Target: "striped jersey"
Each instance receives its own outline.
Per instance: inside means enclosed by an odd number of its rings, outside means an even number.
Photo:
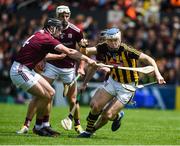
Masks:
[[[137,61],[141,53],[141,52],[131,47],[124,43],[121,43],[120,47],[116,50],[112,50],[106,43],[101,43],[96,46],[97,50],[96,60],[97,58],[97,60],[109,65],[117,65],[125,67],[137,67]],[[113,79],[121,83],[125,83],[138,82],[139,76],[138,78],[138,73],[135,71],[122,70],[115,68],[111,68],[110,75]]]

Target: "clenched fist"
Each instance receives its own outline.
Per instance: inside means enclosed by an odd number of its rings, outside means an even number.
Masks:
[[[88,46],[88,40],[86,39],[81,39],[80,44],[79,42],[80,47],[85,48]]]

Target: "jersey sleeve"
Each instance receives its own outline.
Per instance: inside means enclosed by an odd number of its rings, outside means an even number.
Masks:
[[[58,40],[52,37],[51,39],[51,37],[47,40],[46,47],[49,51],[50,52],[54,52],[55,47],[60,44],[61,44]]]
[[[78,44],[81,40],[82,38],[83,40],[83,34],[81,30],[79,33],[76,33],[76,38]]]
[[[97,44],[96,47],[97,49],[96,60],[99,61],[105,62],[106,51],[107,53],[106,48],[107,48],[104,43],[100,43],[102,44]]]
[[[139,57],[141,53],[141,52],[134,48],[123,43],[122,45],[124,48],[128,53],[128,57],[130,57],[132,59],[139,59]]]

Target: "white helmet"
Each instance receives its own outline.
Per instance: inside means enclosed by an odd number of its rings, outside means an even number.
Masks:
[[[107,29],[105,34],[105,38],[108,39],[120,39],[121,37],[121,33],[119,29],[117,28],[109,28],[111,29]]]
[[[70,14],[71,13],[69,7],[64,5],[60,5],[62,6],[58,6],[56,9],[56,16],[57,16],[61,13],[69,13]]]

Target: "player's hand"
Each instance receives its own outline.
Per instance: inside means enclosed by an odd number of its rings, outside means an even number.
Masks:
[[[89,58],[87,62],[89,65],[93,66],[97,66],[97,64],[95,60]]]
[[[77,72],[79,72],[77,73],[81,75],[81,77],[85,75],[85,72],[83,68],[78,68]]]
[[[62,59],[66,57],[67,55],[64,53],[62,53],[58,55],[60,60],[61,59]]]
[[[88,46],[88,40],[86,39],[81,39],[80,44],[79,42],[80,47],[85,48]]]
[[[156,77],[157,79],[158,84],[166,84],[166,82],[162,76],[160,75]]]
[[[86,48],[82,47],[81,46],[80,51],[81,53],[87,55],[87,53]]]
[[[106,67],[101,67],[98,69],[107,73],[110,72],[110,68]]]

